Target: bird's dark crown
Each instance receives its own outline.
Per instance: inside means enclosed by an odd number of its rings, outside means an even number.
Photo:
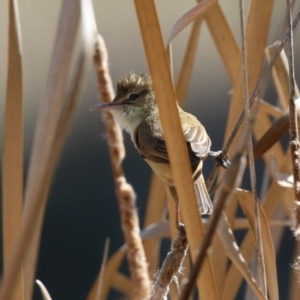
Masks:
[[[150,75],[142,73],[129,72],[119,78],[117,85],[117,96],[118,98],[122,98],[133,92],[141,92],[145,90],[152,90],[152,81]]]

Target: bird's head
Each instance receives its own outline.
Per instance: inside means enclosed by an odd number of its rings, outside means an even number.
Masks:
[[[151,114],[157,112],[157,105],[156,107],[154,92],[152,86],[152,81],[150,75],[139,73],[130,72],[119,78],[117,85],[117,93],[112,102],[108,103],[95,105],[90,108],[92,110],[107,110],[111,111],[117,120],[121,127],[132,133],[142,120]]]

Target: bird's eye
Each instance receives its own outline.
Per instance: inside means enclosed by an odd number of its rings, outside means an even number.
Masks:
[[[132,94],[130,94],[129,99],[130,101],[134,101],[138,99],[139,95],[134,93]]]

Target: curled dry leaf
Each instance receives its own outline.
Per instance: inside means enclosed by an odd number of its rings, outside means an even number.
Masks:
[[[201,14],[202,14],[212,5],[218,1],[215,0],[202,0],[202,1],[191,9],[180,18],[173,27],[170,34],[169,38],[166,45],[170,44],[170,43],[177,34],[193,21]]]
[[[220,219],[218,228],[217,232],[220,239],[222,243],[224,249],[227,255],[244,278],[252,289],[257,297],[261,300],[263,299],[266,300],[266,299],[263,293],[259,288],[256,281],[248,267],[247,263],[244,258],[236,242],[232,231],[229,225],[225,214],[223,214]],[[235,284],[234,279],[229,282],[230,278],[226,277],[225,279],[224,286],[220,299],[224,300],[232,298],[228,294],[229,289]]]
[[[40,280],[36,280],[36,282],[40,289],[43,299],[44,300],[52,300],[52,299],[47,289],[44,285]]]
[[[158,222],[151,224],[145,228],[141,231],[141,237],[144,241],[144,239],[157,238],[169,238],[170,236],[170,225],[168,221],[160,221],[162,222]]]

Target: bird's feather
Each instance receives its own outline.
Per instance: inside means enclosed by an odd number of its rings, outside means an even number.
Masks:
[[[185,139],[190,145],[191,149],[196,156],[203,159],[207,156],[211,146],[211,141],[205,130],[204,126],[198,121],[196,117],[180,109],[179,110],[179,114]]]

